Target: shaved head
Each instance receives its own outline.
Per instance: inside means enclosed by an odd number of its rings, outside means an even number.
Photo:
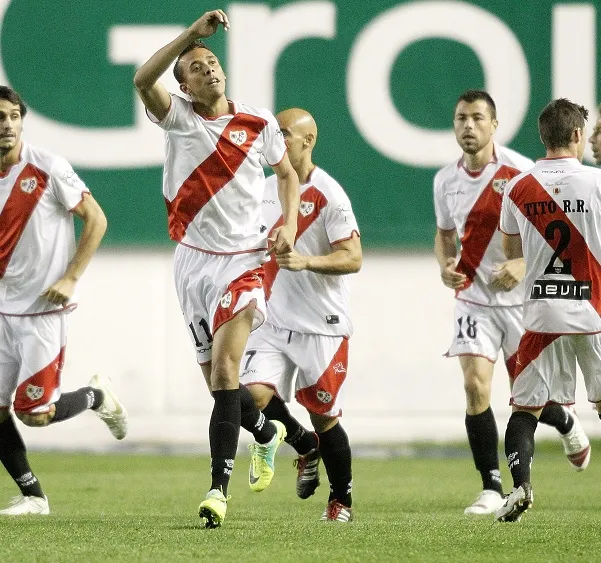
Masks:
[[[310,113],[300,108],[291,108],[278,113],[276,117],[281,129],[296,133],[301,136],[305,136],[309,134],[313,135],[313,145],[317,137],[317,127],[314,119]]]

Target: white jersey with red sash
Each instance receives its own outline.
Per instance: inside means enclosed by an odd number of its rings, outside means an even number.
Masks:
[[[478,304],[489,306],[511,306],[520,305],[523,301],[523,285],[520,284],[510,292],[494,291],[490,287],[494,267],[506,261],[501,245],[501,236],[498,228],[504,187],[511,179],[534,165],[532,161],[505,147],[495,145],[493,160],[477,173],[470,172],[463,166],[463,158],[444,167],[436,175],[434,181],[434,199],[437,227],[443,230],[455,230],[461,242],[461,252],[457,270],[466,275],[468,280],[464,288],[456,292],[456,298]]]
[[[64,309],[39,296],[63,276],[75,250],[74,224],[71,210],[81,202],[84,193],[89,191],[66,160],[47,151],[23,142],[19,163],[11,167],[6,175],[0,177],[0,315],[30,315],[56,311]],[[69,308],[75,304],[75,298],[71,298]]]
[[[265,266],[265,289],[269,322],[278,327],[302,333],[332,336],[351,336],[352,326],[349,316],[349,292],[348,277],[343,275],[327,275],[306,271],[293,272],[279,269],[273,257]],[[317,256],[332,253],[332,244],[351,238],[354,232],[360,234],[349,198],[339,183],[317,166],[312,172],[309,181],[301,186],[298,226],[295,248],[300,254]],[[263,213],[269,231],[282,224],[281,208],[277,195],[277,180],[275,176],[267,178],[263,204]]]
[[[581,164],[576,158],[540,159],[533,169],[519,176],[509,184],[504,197],[500,229],[509,235],[520,234],[526,263],[524,325],[528,331],[554,334],[593,333],[601,330],[601,171]]]
[[[163,190],[168,212],[169,234],[171,239],[205,252],[220,254],[233,254],[266,248],[266,233],[261,231],[261,205],[265,180],[261,159],[262,155],[269,165],[276,165],[283,159],[286,149],[281,132],[274,117],[268,110],[258,109],[235,102],[230,102],[233,113],[212,119],[203,117],[194,112],[192,103],[172,94],[170,108],[165,118],[157,124],[166,132],[166,155],[163,178]]]

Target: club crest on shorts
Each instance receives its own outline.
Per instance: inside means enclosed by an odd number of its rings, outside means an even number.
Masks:
[[[42,387],[31,384],[29,384],[26,389],[26,394],[28,398],[35,401],[41,399],[44,394],[44,388]]]
[[[240,130],[238,131],[230,131],[229,136],[230,140],[235,144],[239,146],[240,146],[246,142],[247,138],[247,134],[245,130]]]
[[[21,180],[20,185],[20,189],[24,192],[28,194],[30,194],[34,191],[37,186],[37,180],[35,177],[32,177]]]
[[[346,373],[346,369],[343,364],[342,362],[337,362],[333,367],[333,371],[338,374],[339,373]]]
[[[231,291],[228,291],[227,293],[223,295],[220,301],[220,306],[225,309],[229,308],[232,302],[232,295]]]
[[[503,194],[505,186],[508,182],[508,179],[494,179],[493,182],[492,186],[494,191],[500,194]]]
[[[309,202],[303,201],[301,200],[299,208],[300,213],[305,217],[309,216],[313,211],[315,206],[313,202]]]
[[[324,390],[318,390],[317,393],[317,399],[321,402],[326,404],[331,402],[332,400],[332,395],[328,392]]]

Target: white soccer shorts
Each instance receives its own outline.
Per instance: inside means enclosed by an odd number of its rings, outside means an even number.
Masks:
[[[575,400],[577,369],[577,362],[582,372],[589,401],[595,403],[601,401],[601,334],[567,334],[563,335],[526,332],[519,346],[516,365],[517,371],[512,390],[512,405],[535,409],[544,407],[549,401],[566,405],[573,404]]]
[[[495,363],[498,357],[499,350],[503,350],[504,357],[509,375],[513,376],[514,370],[515,354],[524,331],[522,323],[522,306],[504,307],[488,307],[467,302],[457,299],[454,314],[455,319],[453,340],[446,356],[450,357],[467,355],[484,357]]]
[[[240,382],[245,385],[260,383],[273,388],[278,396],[287,402],[291,401],[294,386],[295,399],[310,412],[332,417],[342,416],[342,402],[341,391],[346,377],[348,365],[348,338],[339,336],[331,336],[304,334],[276,327],[267,322],[251,335],[241,363]]]
[[[176,249],[174,260],[174,273],[176,290],[191,340],[196,350],[198,364],[207,364],[211,359],[213,335],[221,325],[228,321],[252,302],[256,303],[255,313],[252,330],[257,328],[265,321],[265,297],[263,287],[263,264],[265,260],[265,251],[240,254],[215,255],[202,252],[179,243]]]
[[[67,336],[67,313],[60,313],[25,316],[10,316],[0,315],[0,408],[9,408],[13,394],[15,393],[13,408],[16,412],[29,413],[43,413],[48,411],[49,405],[57,401],[60,396],[61,375],[64,362]]]

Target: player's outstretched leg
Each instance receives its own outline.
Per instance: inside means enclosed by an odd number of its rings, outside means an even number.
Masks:
[[[582,471],[586,469],[589,463],[591,454],[591,448],[589,440],[573,407],[560,405],[552,403],[544,407],[540,416],[539,421],[552,426],[556,428],[559,433],[563,446],[565,454],[572,468],[578,471]]]
[[[107,426],[114,437],[119,440],[123,439],[126,436],[128,428],[128,416],[126,411],[121,402],[119,401],[111,387],[110,381],[108,378],[95,375],[90,379],[89,386],[102,392],[103,396],[102,403],[96,408],[92,410]]]
[[[275,453],[286,436],[286,430],[283,424],[276,420],[270,422],[276,426],[276,434],[268,443],[264,444],[255,443],[249,445],[249,450],[251,455],[251,459],[249,471],[249,487],[255,492],[260,492],[269,486],[273,478],[275,470]]]
[[[27,458],[26,448],[21,436],[15,424],[13,416],[6,410],[0,410],[0,417],[4,420],[0,421],[0,460],[9,474],[20,489],[21,495],[14,497],[8,508],[0,511],[0,515],[14,516],[28,514],[49,514],[48,499],[44,494],[38,480],[32,471]]]

